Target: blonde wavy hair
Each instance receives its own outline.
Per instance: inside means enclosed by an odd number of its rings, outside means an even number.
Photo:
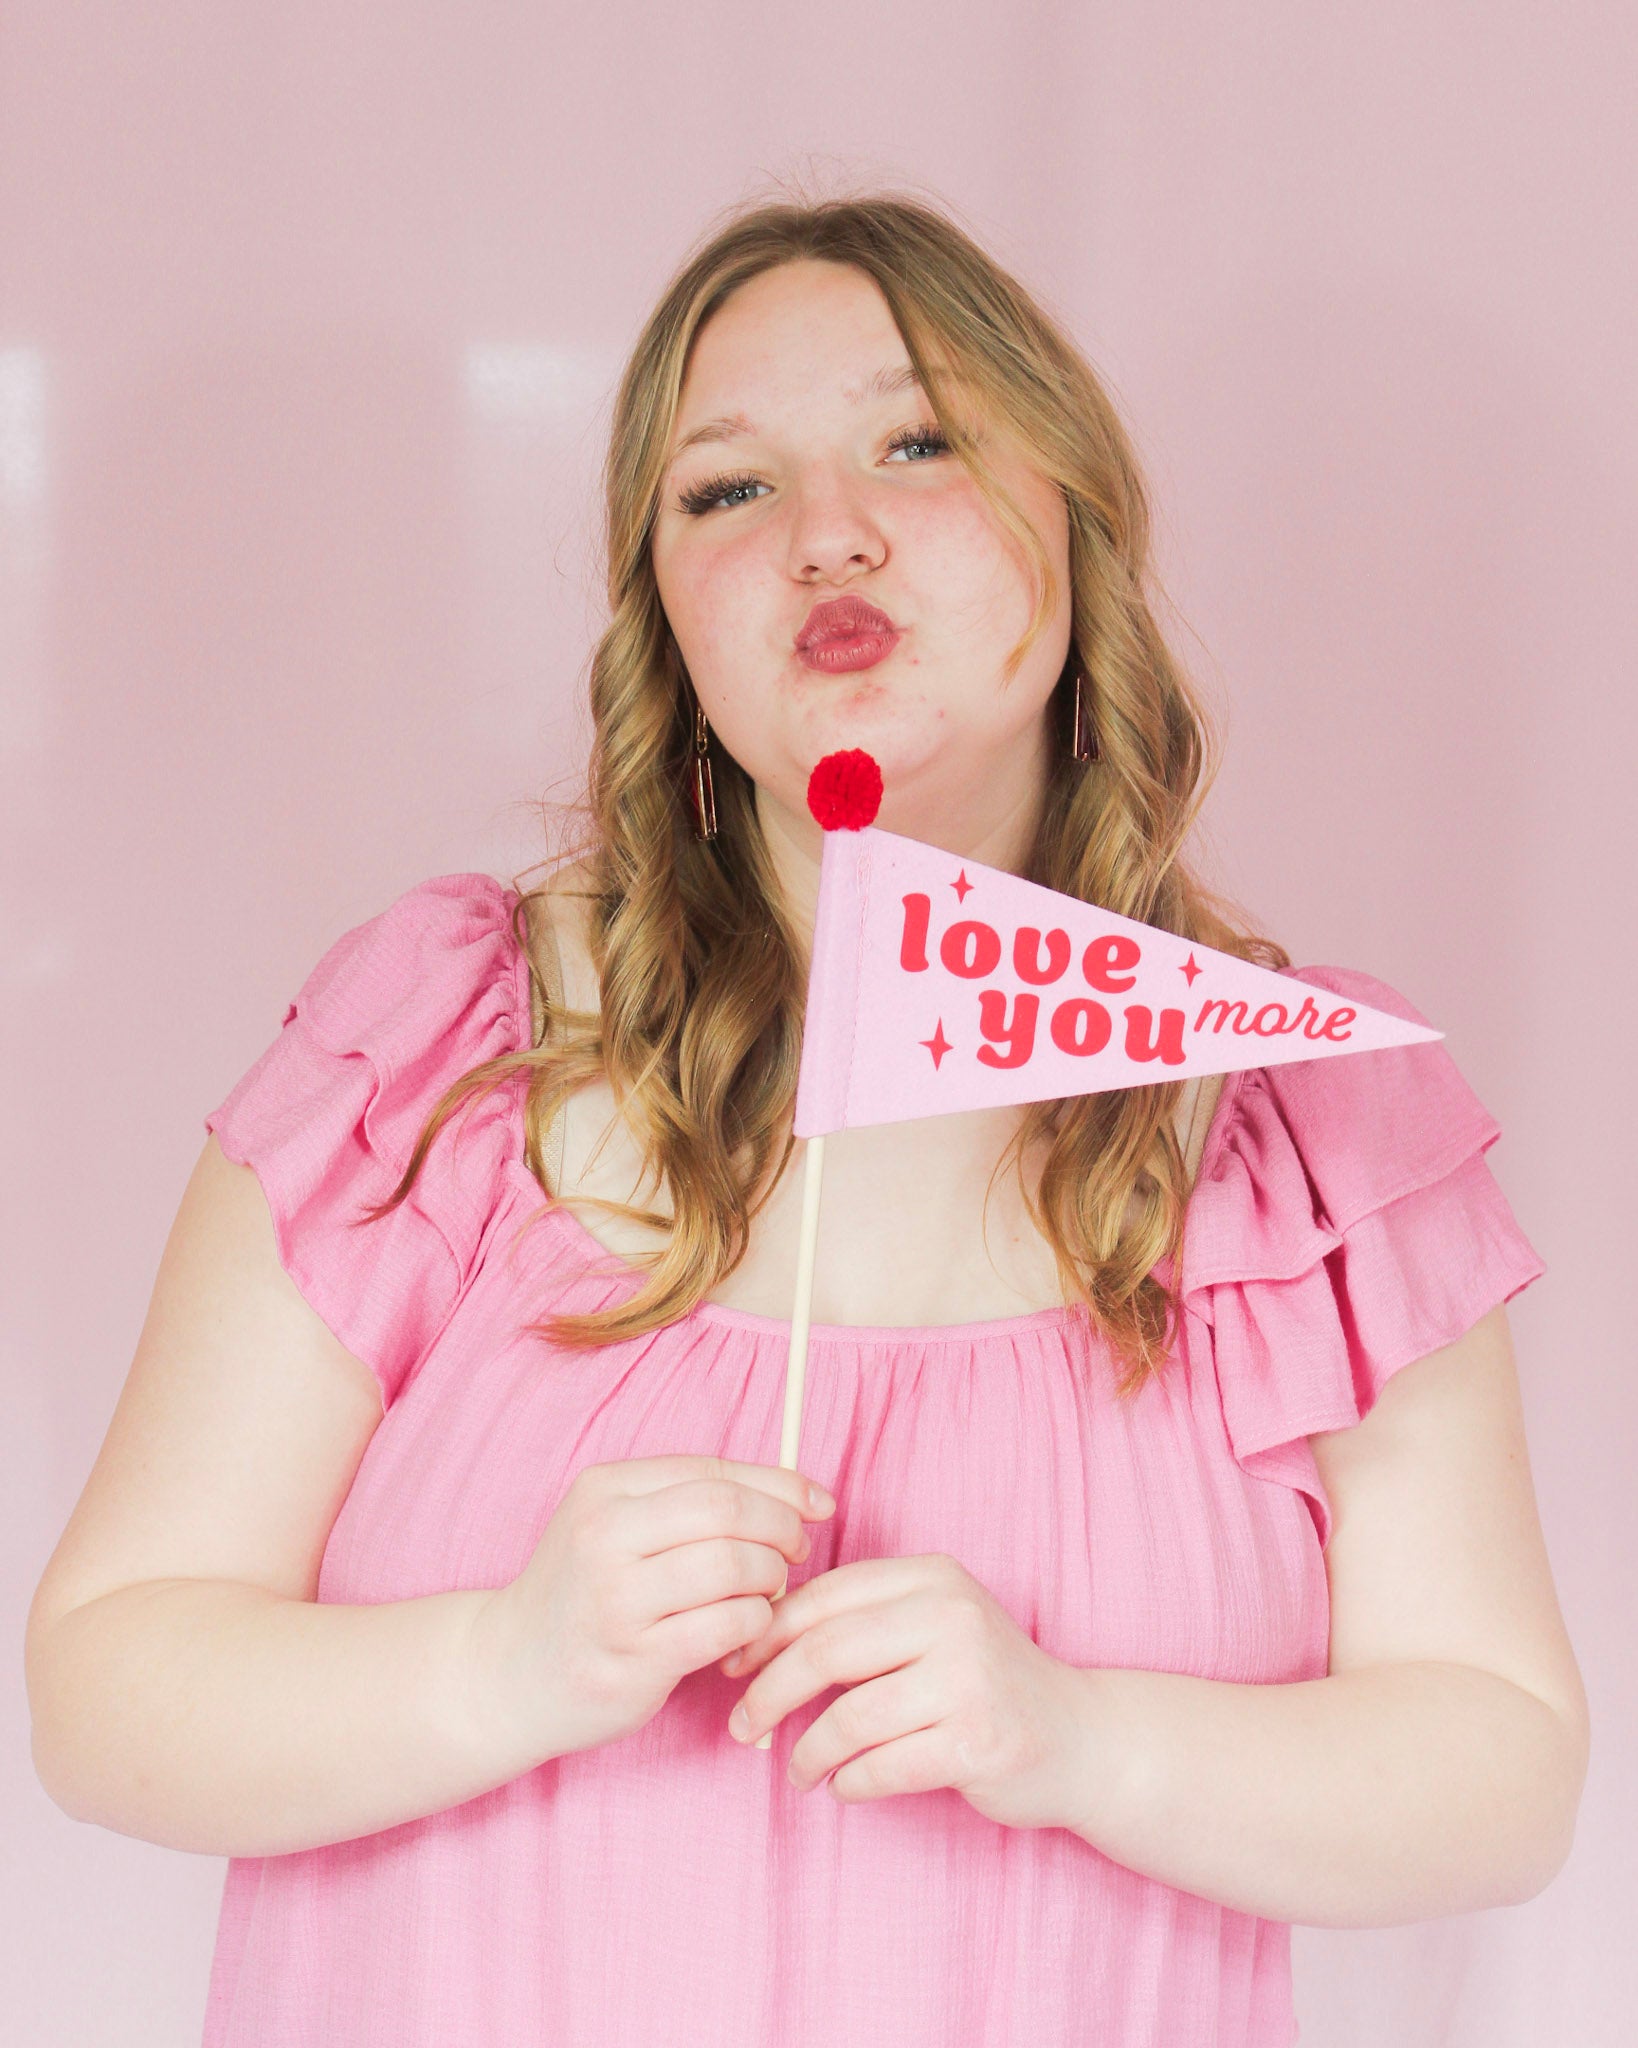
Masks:
[[[1132,446],[1098,377],[1062,328],[957,225],[915,195],[764,199],[735,209],[686,256],[643,328],[618,386],[604,471],[609,622],[591,657],[589,697],[594,729],[584,805],[589,939],[602,1010],[553,1012],[542,1044],[487,1061],[453,1083],[430,1112],[400,1183],[371,1220],[405,1198],[437,1133],[462,1104],[523,1073],[526,1158],[548,1197],[542,1142],[559,1107],[584,1083],[605,1079],[647,1162],[649,1182],[670,1192],[670,1214],[583,1195],[571,1198],[669,1232],[663,1247],[630,1261],[648,1276],[630,1297],[594,1313],[556,1316],[529,1328],[558,1343],[584,1347],[625,1341],[683,1316],[741,1261],[756,1216],[788,1164],[806,994],[797,943],[781,911],[746,772],[718,747],[714,763],[718,834],[708,842],[693,835],[687,786],[692,712],[651,563],[650,538],[685,371],[697,334],[738,285],[776,266],[808,258],[856,266],[880,288],[947,441],[1039,573],[1037,611],[1005,669],[1008,680],[1052,615],[1057,591],[1045,547],[986,463],[965,409],[1004,422],[1067,501],[1073,627],[1070,660],[1053,700],[1062,740],[1025,875],[1053,889],[1265,966],[1290,965],[1282,947],[1241,927],[1184,863],[1182,850],[1210,781],[1204,714],[1150,611],[1150,512]],[[995,1171],[1014,1162],[1029,1215],[1054,1250],[1066,1301],[1081,1304],[1127,1370],[1117,1389],[1127,1395],[1160,1368],[1174,1343],[1187,1182],[1173,1121],[1182,1081],[1029,1104]],[[1101,757],[1090,765],[1072,756],[1068,689],[1077,660],[1089,684]],[[528,944],[531,899],[520,892],[513,932],[543,990]],[[1045,1142],[1038,1190],[1024,1184],[1023,1153]],[[1169,1286],[1150,1270],[1170,1258]]]

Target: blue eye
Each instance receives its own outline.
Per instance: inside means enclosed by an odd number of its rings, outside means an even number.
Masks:
[[[711,509],[724,498],[756,487],[761,480],[749,475],[725,475],[714,476],[680,496],[678,502],[679,510],[697,516]]]
[[[678,510],[698,517],[743,492],[755,490],[764,481],[750,472],[720,474],[707,479],[678,498]],[[888,446],[890,454],[905,448],[920,446],[947,453],[950,444],[940,429],[933,423],[924,423],[901,430],[890,439]]]
[[[893,437],[889,444],[890,451],[896,451],[903,447],[919,445],[929,446],[940,451],[947,451],[950,445],[947,439],[935,425],[924,424],[917,427],[904,429]]]

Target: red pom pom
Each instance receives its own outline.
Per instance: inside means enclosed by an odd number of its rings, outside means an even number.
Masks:
[[[883,782],[880,768],[871,755],[860,748],[834,752],[822,758],[813,769],[807,789],[807,804],[816,821],[825,829],[860,829],[873,823],[881,801]]]

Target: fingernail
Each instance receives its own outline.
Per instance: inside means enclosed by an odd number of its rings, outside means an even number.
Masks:
[[[726,1674],[731,1674],[738,1671],[742,1667],[745,1655],[742,1650],[736,1650],[724,1660],[723,1669]]]
[[[742,1701],[734,1709],[729,1718],[729,1730],[736,1740],[744,1741],[749,1735],[749,1715]]]
[[[815,1484],[809,1483],[808,1496],[810,1506],[818,1512],[829,1512],[834,1510],[836,1503],[833,1497],[824,1489]]]

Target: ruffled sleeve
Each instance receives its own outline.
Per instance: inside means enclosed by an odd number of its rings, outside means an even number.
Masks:
[[[515,893],[484,874],[455,874],[418,883],[371,919],[344,933],[318,961],[285,1013],[280,1033],[204,1121],[229,1159],[253,1168],[268,1200],[281,1261],[299,1290],[345,1347],[373,1370],[388,1408],[435,1339],[471,1276],[485,1223],[493,1211],[513,1139],[514,1087],[507,1085],[456,1113],[437,1135],[406,1198],[377,1223],[353,1223],[362,1206],[388,1197],[402,1175],[428,1112],[451,1082],[481,1062],[529,1043],[528,967],[511,934]]]
[[[1231,1449],[1247,1474],[1299,1488],[1309,1500],[1323,1546],[1332,1520],[1307,1438],[1359,1423],[1397,1370],[1454,1340],[1545,1271],[1484,1159],[1500,1128],[1468,1086],[1442,1040],[1246,1071],[1228,1077],[1189,1211],[1182,1260],[1184,1309],[1207,1328]],[[1305,966],[1292,977],[1414,1021],[1427,1021],[1396,989],[1358,970]]]

